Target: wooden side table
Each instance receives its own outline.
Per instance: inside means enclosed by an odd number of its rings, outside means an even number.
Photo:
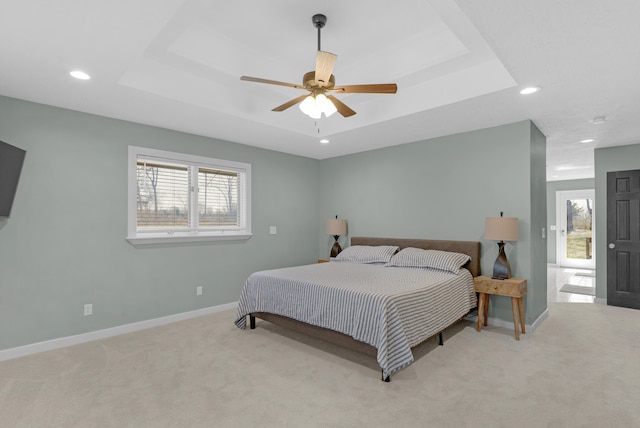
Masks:
[[[523,334],[525,334],[524,311],[522,297],[527,293],[527,279],[511,278],[503,280],[493,279],[488,276],[479,276],[474,278],[474,288],[476,292],[480,293],[479,299],[477,332],[481,332],[483,321],[485,326],[487,325],[488,308],[490,295],[497,295],[511,297],[514,323],[515,339],[520,341],[518,323],[520,323],[520,327]]]

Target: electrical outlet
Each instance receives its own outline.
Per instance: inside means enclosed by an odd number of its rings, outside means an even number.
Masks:
[[[196,294],[197,296],[201,296],[203,293],[203,286],[197,286],[196,289]]]
[[[277,227],[275,226],[270,226],[269,231],[270,235],[276,235],[277,233]]]
[[[92,315],[93,311],[92,304],[85,304],[84,307],[84,316],[88,316]]]

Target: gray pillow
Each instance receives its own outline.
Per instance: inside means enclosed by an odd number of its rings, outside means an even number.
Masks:
[[[394,253],[398,250],[398,246],[363,246],[355,245],[346,248],[336,256],[335,261],[345,261],[355,263],[367,264],[372,263],[386,263],[390,261]]]
[[[384,266],[389,267],[409,267],[430,268],[442,270],[457,274],[460,272],[460,268],[466,264],[472,258],[468,255],[459,253],[436,250],[427,250],[410,247],[408,247],[395,254],[389,262]]]

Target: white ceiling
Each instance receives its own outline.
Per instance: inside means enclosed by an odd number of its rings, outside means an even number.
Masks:
[[[640,143],[640,84],[640,3],[636,0],[488,0],[400,0],[307,1],[113,0],[106,2],[79,0],[4,0],[0,8],[0,94],[22,99],[320,159],[529,119],[547,136],[547,179],[557,180],[593,177],[593,148]],[[336,84],[398,83],[398,94],[348,94],[337,96],[358,113],[347,119],[338,114],[316,121],[303,115],[296,106],[278,114],[269,110],[303,93],[298,89],[240,81],[241,74],[300,84],[304,73],[314,69],[317,34],[310,17],[319,12],[329,17],[322,34],[322,49],[337,54]],[[93,76],[88,82],[74,79],[67,73],[78,68]],[[543,87],[541,92],[525,97],[518,90],[530,85]],[[595,126],[590,120],[606,115],[606,123]],[[596,139],[593,143],[579,143],[586,138]],[[324,137],[331,139],[329,144],[318,143]]]

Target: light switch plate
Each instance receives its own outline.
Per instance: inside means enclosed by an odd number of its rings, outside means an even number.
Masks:
[[[276,235],[277,233],[277,227],[275,226],[270,226],[269,231],[270,235]]]

